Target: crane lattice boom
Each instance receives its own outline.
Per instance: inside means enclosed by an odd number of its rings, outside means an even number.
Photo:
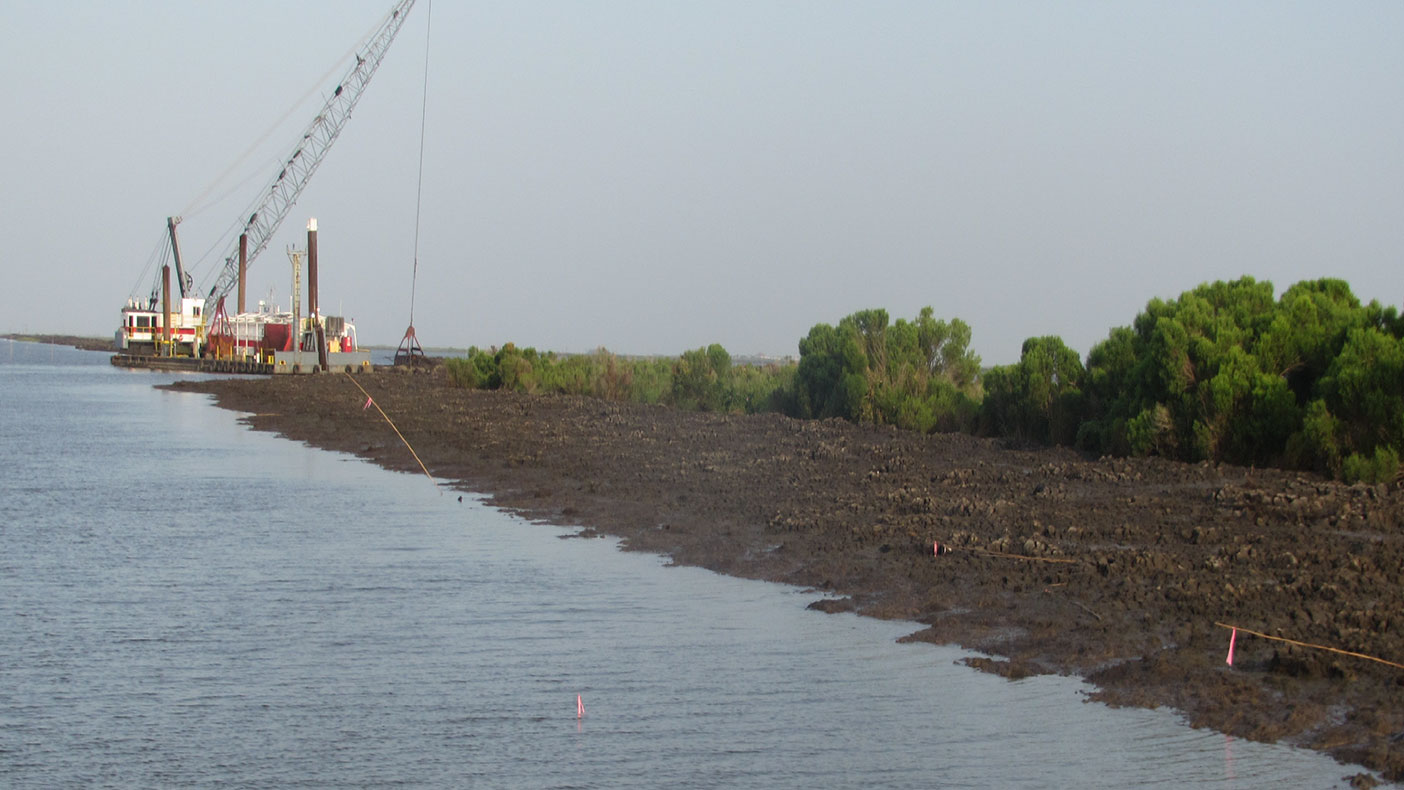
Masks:
[[[284,161],[282,169],[251,206],[243,231],[248,236],[246,265],[250,265],[266,247],[336,140],[400,29],[415,0],[400,0],[370,39],[363,52],[357,54],[355,64],[337,86],[332,95],[304,131],[290,155]],[[215,306],[238,282],[239,257],[236,239],[235,250],[226,258],[214,285],[205,299],[203,315],[213,315]]]

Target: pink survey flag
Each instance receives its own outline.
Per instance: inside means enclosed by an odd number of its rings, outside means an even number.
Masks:
[[[578,694],[577,697],[577,718],[582,718],[585,713],[582,696]]]
[[[1232,628],[1230,643],[1226,660],[1227,665],[1232,666],[1233,662],[1234,647],[1235,647],[1237,628]]]
[[[364,410],[368,409],[372,403],[372,397],[368,396],[367,400],[363,407],[363,411]]]

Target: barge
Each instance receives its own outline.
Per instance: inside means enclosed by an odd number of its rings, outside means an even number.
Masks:
[[[168,243],[162,246],[156,281],[147,297],[126,301],[114,339],[113,365],[143,369],[264,374],[370,369],[370,355],[359,348],[353,323],[341,316],[322,316],[318,305],[316,219],[309,221],[306,251],[288,250],[293,266],[293,286],[290,313],[261,304],[255,312],[245,312],[245,280],[247,268],[266,248],[339,135],[402,26],[416,0],[398,0],[367,39],[353,48],[354,62],[280,163],[275,175],[234,225],[241,228],[236,246],[217,269],[213,287],[197,286],[183,263],[177,230],[182,218],[173,216],[166,219]],[[302,255],[307,260],[307,303],[305,315],[299,315]],[[237,300],[232,314],[226,314],[225,301],[237,284]]]

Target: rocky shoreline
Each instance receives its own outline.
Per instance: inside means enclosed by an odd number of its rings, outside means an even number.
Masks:
[[[1404,780],[1404,670],[1361,659],[1239,634],[1233,667],[1226,666],[1227,624],[1404,663],[1404,493],[1392,486],[1346,486],[1302,473],[1133,459],[1088,459],[1063,449],[1021,448],[963,435],[923,435],[833,421],[804,423],[777,415],[748,416],[684,413],[663,407],[455,388],[441,374],[384,370],[354,376],[391,418],[433,474],[530,518],[620,536],[628,547],[733,575],[811,587],[831,595],[815,607],[918,621],[929,626],[907,639],[956,644],[991,655],[969,663],[1012,678],[1041,673],[1079,674],[1097,686],[1096,698],[1112,704],[1175,708],[1193,724],[1241,737],[1298,744],[1374,770],[1391,780]],[[345,374],[177,382],[171,389],[212,393],[220,406],[247,413],[250,426],[417,474],[419,468],[400,440]]]

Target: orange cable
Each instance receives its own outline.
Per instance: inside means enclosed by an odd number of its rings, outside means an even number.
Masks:
[[[1000,552],[990,550],[971,547],[961,547],[963,548],[952,547],[957,549],[979,553],[992,556],[1042,562],[1075,564],[1079,561],[1075,559],[1063,558],[1054,558],[1038,557]]]
[[[408,441],[381,407],[365,389],[357,382],[351,374],[343,371],[344,375],[367,397],[369,403],[375,406],[377,410],[403,442],[423,471],[425,475],[438,490],[438,485]],[[439,493],[443,493],[440,488]]]
[[[1372,661],[1404,670],[1404,665],[1364,654],[1317,644],[1309,643],[1278,636],[1274,636],[1238,626],[1215,621],[1214,625],[1228,629],[1239,631],[1270,640],[1280,641],[1299,646],[1319,649],[1331,652]]]

